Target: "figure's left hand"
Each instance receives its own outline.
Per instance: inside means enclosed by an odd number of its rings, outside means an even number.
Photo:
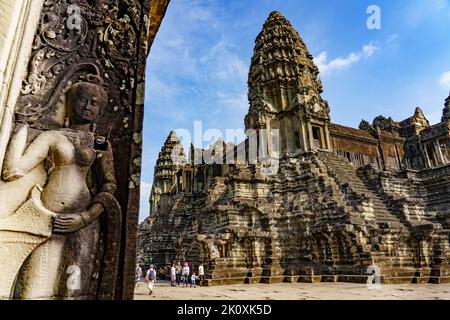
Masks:
[[[53,231],[59,233],[69,233],[74,232],[81,229],[85,226],[81,214],[71,214],[67,213],[69,214],[58,214],[55,219],[53,227]]]

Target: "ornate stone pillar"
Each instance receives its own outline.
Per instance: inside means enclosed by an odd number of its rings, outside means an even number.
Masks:
[[[0,0],[0,117],[1,121],[0,132],[0,167],[2,166],[3,160],[12,126],[13,118],[14,106],[20,93],[22,78],[26,68],[35,33],[40,16],[43,0],[18,0],[14,1],[8,0]]]
[[[326,146],[325,149],[331,150],[332,148],[330,138],[329,128],[328,124],[325,124],[324,126],[324,130]]]
[[[303,151],[307,150],[307,143],[306,139],[307,135],[305,127],[305,123],[303,120],[303,118],[301,112],[300,113],[299,111],[297,116],[299,120],[299,126],[300,124],[299,133],[299,141],[300,147]]]
[[[267,155],[270,156],[272,155],[272,143],[273,145],[272,137],[272,133],[271,129],[270,120],[268,120],[266,124],[266,130],[265,134],[267,137]]]
[[[446,162],[439,144],[438,139],[435,139],[433,142],[433,144],[437,158],[438,164],[442,165],[445,164],[446,164]]]
[[[307,125],[308,136],[309,150],[315,149],[313,138],[313,134],[312,127],[311,123],[308,121],[306,125]]]
[[[268,140],[267,127],[262,130],[258,130],[258,158],[265,158],[268,154]]]
[[[0,264],[0,274],[5,277],[19,273],[17,286],[10,291],[17,297],[34,297],[39,292],[45,294],[39,298],[112,299],[133,299],[135,283],[134,278],[139,203],[141,144],[145,81],[145,68],[148,52],[168,4],[168,0],[49,0],[0,0],[0,111],[3,116],[0,129],[0,160],[5,154],[6,146],[9,141],[0,184],[0,198],[13,192],[16,202],[15,206],[2,204],[4,220],[0,218],[0,255],[10,252],[22,252],[10,258],[18,259],[16,264]],[[21,216],[32,214],[48,228],[39,230]],[[43,281],[47,286],[42,290],[35,284],[40,275],[56,283]],[[31,160],[22,156],[32,145],[36,157]],[[28,238],[33,238],[33,247],[25,247]],[[69,193],[78,187],[79,199]],[[79,175],[64,173],[68,166]],[[59,163],[63,153],[67,163]],[[2,243],[8,243],[9,249],[5,251]],[[33,198],[25,197],[33,189]],[[53,141],[51,154],[47,145]],[[19,260],[30,256],[25,263]],[[45,225],[45,221],[51,221],[52,225]],[[10,139],[11,127],[15,130]],[[27,264],[26,268],[20,268],[22,263]]]

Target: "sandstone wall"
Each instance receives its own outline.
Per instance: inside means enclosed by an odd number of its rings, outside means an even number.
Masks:
[[[369,275],[367,267],[375,264],[381,271],[381,280],[386,283],[421,281],[448,281],[448,240],[444,240],[439,232],[434,235],[434,241],[424,239],[416,241],[415,230],[389,197],[395,193],[393,189],[383,190],[371,183],[379,173],[366,173],[361,169],[354,168],[347,160],[329,153],[318,153],[282,160],[278,176],[265,177],[257,166],[243,165],[233,167],[230,175],[213,178],[205,191],[192,194],[181,194],[174,196],[171,209],[163,215],[156,215],[141,226],[140,237],[143,250],[139,259],[146,266],[153,262],[161,267],[186,258],[195,268],[200,262],[205,264],[209,278],[209,284],[297,281],[366,281]],[[399,185],[414,187],[403,181]],[[441,261],[439,265],[435,264],[437,256]],[[440,201],[445,201],[446,197],[442,196]]]
[[[14,106],[20,93],[22,79],[27,67],[35,32],[39,21],[43,0],[19,0],[15,1],[1,0],[0,3],[0,120],[0,166],[2,165],[4,155],[12,126],[13,118]]]

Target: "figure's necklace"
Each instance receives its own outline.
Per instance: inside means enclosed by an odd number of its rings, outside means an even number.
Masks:
[[[59,131],[68,138],[72,143],[77,144],[79,145],[93,142],[94,138],[94,133],[93,133],[89,131],[81,131],[68,128],[64,128]]]

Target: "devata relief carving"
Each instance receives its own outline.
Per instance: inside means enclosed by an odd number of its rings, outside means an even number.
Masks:
[[[144,93],[144,74],[147,55],[169,1],[105,0],[47,0],[42,3],[40,18],[34,37],[27,70],[14,109],[12,124],[4,118],[0,132],[0,150],[7,150],[2,154],[0,192],[0,298],[43,299],[59,298],[78,299],[128,299],[133,298],[137,218],[139,198],[141,139]]]
[[[114,196],[116,185],[113,154],[110,144],[101,137],[94,136],[95,120],[109,102],[107,94],[98,79],[96,83],[80,82],[71,86],[67,92],[64,128],[45,131],[38,134],[26,148],[29,125],[17,125],[17,132],[12,136],[3,167],[2,195],[15,202],[11,212],[1,212],[5,215],[0,221],[1,261],[11,261],[9,265],[2,266],[2,297],[14,290],[13,297],[30,299],[64,296],[88,296],[91,274],[99,267],[94,264],[102,259],[96,255],[110,256],[119,249],[117,241],[109,242],[107,238],[102,241],[105,245],[104,251],[98,248],[103,231],[98,217],[105,211],[108,218],[104,227],[120,238],[120,229],[121,209]],[[69,268],[77,267],[78,286],[72,288],[67,280],[72,276]],[[114,259],[105,267],[112,272],[117,272],[118,260]],[[16,189],[14,195],[9,193],[11,188]],[[12,287],[17,274],[17,284]],[[30,199],[23,201],[31,193]]]

